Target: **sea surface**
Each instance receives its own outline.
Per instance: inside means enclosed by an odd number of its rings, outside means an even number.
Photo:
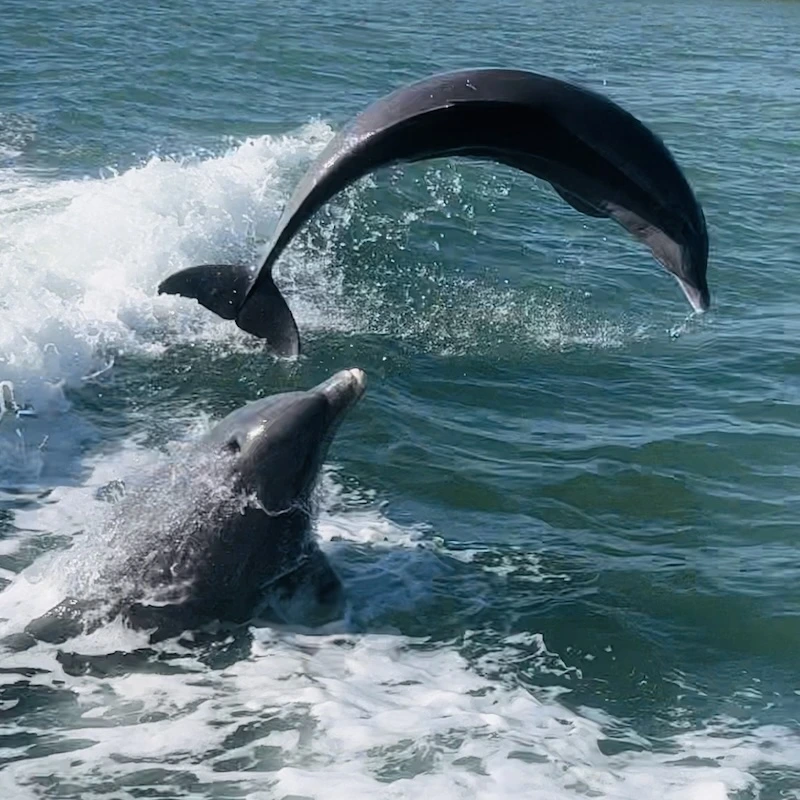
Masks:
[[[0,636],[15,632],[60,599],[68,578],[55,555],[103,525],[114,483],[143,475],[169,451],[248,400],[289,388],[307,388],[343,368],[359,366],[369,374],[369,392],[340,429],[323,475],[318,533],[349,594],[348,618],[326,629],[307,631],[253,625],[227,638],[155,644],[116,623],[69,642],[0,654],[0,798],[277,798],[524,798],[528,800],[771,800],[800,798],[800,7],[789,0],[444,1],[192,0],[129,3],[2,0],[0,11],[0,382]],[[194,263],[256,262],[295,182],[336,131],[371,100],[434,71],[472,66],[526,67],[605,92],[652,127],[671,148],[703,204],[710,232],[712,312],[694,317],[677,285],[621,227],[574,213],[545,183],[495,165],[451,159],[380,171],[340,194],[308,224],[279,262],[275,276],[299,322],[305,350],[299,361],[277,361],[255,340],[189,300],[155,294],[167,274]]]

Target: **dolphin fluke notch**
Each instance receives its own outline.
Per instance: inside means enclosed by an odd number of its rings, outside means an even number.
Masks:
[[[289,307],[270,276],[262,282],[258,293],[245,305],[245,298],[254,278],[252,269],[242,265],[203,265],[184,269],[168,277],[158,287],[158,294],[175,294],[194,299],[204,306],[224,319],[235,320],[240,328],[264,340],[276,354],[283,356],[295,356],[299,354],[300,344],[297,326]]]
[[[234,272],[199,275],[187,270],[167,279],[161,286],[194,298],[226,318],[234,318],[241,328],[263,338],[279,352],[290,355],[300,352],[295,321],[272,280],[272,267],[302,225],[338,192],[374,170],[392,164],[449,156],[489,160],[510,166],[547,181],[574,210],[592,217],[613,219],[651,250],[654,257],[676,278],[696,311],[710,307],[707,280],[708,236],[702,208],[667,146],[641,121],[603,95],[557,79],[525,71],[501,69],[471,69],[436,75],[402,88],[371,104],[332,140],[306,172],[282,212],[260,269],[247,287],[241,304],[241,283],[227,289],[219,282],[240,280]]]

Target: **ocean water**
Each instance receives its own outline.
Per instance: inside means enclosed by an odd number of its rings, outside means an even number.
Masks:
[[[800,332],[797,235],[800,216],[800,3],[770,0],[444,3],[176,0],[169,4],[3,0],[0,19],[0,635],[15,631],[59,599],[65,577],[56,556],[103,518],[102,486],[143,474],[171,448],[245,401],[290,387],[306,388],[341,368],[360,366],[369,376],[369,392],[341,429],[325,469],[318,534],[347,587],[352,613],[348,621],[312,633],[253,626],[229,639],[155,645],[115,623],[71,642],[0,654],[0,796],[10,798],[456,798],[738,800],[800,798],[800,491]],[[677,156],[705,209],[711,240],[712,312],[694,318],[674,281],[613,223],[580,217],[544,185],[508,169],[451,158],[377,173],[341,194],[310,223],[279,262],[276,276],[300,324],[306,352],[298,362],[276,361],[253,340],[190,301],[154,294],[161,278],[190,263],[256,260],[297,178],[334,133],[372,99],[433,71],[480,65],[526,68],[571,79],[606,93],[654,128]]]

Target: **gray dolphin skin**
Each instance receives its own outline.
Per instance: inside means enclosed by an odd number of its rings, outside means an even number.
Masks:
[[[300,353],[300,341],[295,320],[272,277],[273,265],[301,226],[339,191],[380,166],[447,156],[461,156],[499,162],[546,180],[569,205],[586,216],[612,218],[650,249],[653,256],[675,277],[695,311],[707,310],[710,300],[706,278],[708,239],[703,212],[682,172],[663,142],[635,117],[603,95],[557,79],[525,71],[502,69],[472,69],[436,75],[398,90],[372,104],[333,139],[300,181],[279,219],[261,268],[256,272],[245,266],[211,265],[192,267],[173,274],[163,281],[157,291],[194,298],[221,317],[234,320],[240,328],[263,339],[276,354],[291,356]]]
[[[118,501],[120,525],[103,575],[92,580],[93,591],[67,599],[28,625],[12,646],[26,647],[38,640],[59,643],[121,615],[130,627],[149,630],[151,641],[167,638],[215,620],[241,623],[257,615],[271,621],[315,626],[342,617],[345,601],[342,584],[320,549],[313,531],[313,493],[325,455],[340,423],[365,392],[366,376],[359,368],[339,372],[311,390],[272,395],[234,410],[188,451],[180,461],[158,471],[138,490]]]

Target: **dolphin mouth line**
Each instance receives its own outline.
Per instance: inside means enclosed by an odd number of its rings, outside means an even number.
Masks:
[[[366,389],[367,383],[366,371],[356,367],[344,371],[351,375],[359,391],[359,396],[363,395]]]
[[[324,391],[325,386],[346,383],[348,387],[354,386],[358,393],[359,397],[364,393],[367,383],[367,377],[365,371],[357,367],[353,367],[339,371],[321,385],[320,388]]]
[[[304,502],[291,504],[285,508],[275,510],[266,508],[263,504],[259,503],[257,507],[266,515],[269,517],[274,518],[282,517],[295,512],[300,512],[305,514],[310,517],[312,515],[310,510]]]
[[[362,369],[355,367],[341,370],[316,387],[315,391],[325,395],[329,402],[336,408],[338,413],[343,412],[350,408],[362,398],[366,390],[367,382],[366,373]]]

